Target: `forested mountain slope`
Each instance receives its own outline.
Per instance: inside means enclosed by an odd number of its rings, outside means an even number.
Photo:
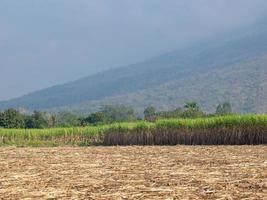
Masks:
[[[207,111],[211,111],[217,104],[223,101],[230,101],[233,105],[235,111],[242,112],[267,112],[267,27],[264,23],[254,29],[231,39],[211,40],[183,50],[174,51],[147,61],[126,67],[119,68],[107,71],[72,82],[38,91],[9,101],[0,102],[0,109],[12,107],[18,108],[23,107],[32,110],[36,109],[41,110],[71,110],[81,112],[89,112],[95,110],[100,106],[106,104],[116,104],[120,103],[130,105],[141,111],[146,106],[153,105],[161,109],[167,109],[183,105],[183,101],[192,100],[198,101]]]

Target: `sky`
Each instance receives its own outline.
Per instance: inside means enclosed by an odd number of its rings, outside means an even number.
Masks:
[[[180,49],[207,38],[251,24],[262,18],[267,12],[267,0],[261,0],[128,0],[5,0],[0,0],[0,100],[5,100],[23,95],[39,89],[70,81],[114,67],[124,66],[142,61],[175,49]]]

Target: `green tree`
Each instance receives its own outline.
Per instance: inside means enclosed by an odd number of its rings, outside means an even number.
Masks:
[[[186,102],[184,106],[185,109],[195,111],[199,111],[200,109],[200,108],[197,103],[198,102]]]
[[[18,112],[17,110],[13,109],[9,109],[5,111],[1,114],[0,125],[1,126],[5,128],[24,128],[25,126],[24,119],[23,115]]]
[[[61,112],[57,114],[54,117],[55,122],[55,126],[65,127],[69,127],[76,126],[80,125],[80,121],[78,116],[73,114],[69,112]]]
[[[94,125],[107,123],[108,121],[108,119],[106,115],[102,112],[98,112],[90,114],[87,118],[85,118],[82,122],[83,125],[92,124]]]
[[[184,110],[181,116],[184,118],[196,118],[205,116],[205,114],[201,109],[199,105],[195,102],[186,102],[184,106]]]
[[[155,116],[156,115],[156,111],[155,107],[151,106],[150,106],[146,108],[145,107],[144,114],[144,118],[147,120],[150,118]]]
[[[224,102],[223,104],[219,104],[216,109],[216,113],[214,114],[219,115],[227,115],[232,114],[232,107],[230,103],[228,102]]]
[[[49,115],[47,118],[48,127],[53,128],[51,127],[56,127],[57,125],[57,120],[55,115]]]
[[[4,113],[0,112],[0,128],[3,127],[3,129],[5,124],[4,121],[5,121],[4,118]]]
[[[101,110],[102,113],[106,116],[108,121],[111,122],[112,122],[131,121],[136,119],[135,112],[134,114],[134,109],[130,107],[122,105],[105,105]]]
[[[36,111],[34,111],[34,113],[32,115],[27,117],[26,120],[26,127],[29,128],[35,128],[40,129],[49,127],[48,126],[48,121],[46,119],[45,113],[40,112]]]
[[[223,113],[223,108],[221,104],[219,104],[216,109],[216,110],[215,114],[219,115]]]

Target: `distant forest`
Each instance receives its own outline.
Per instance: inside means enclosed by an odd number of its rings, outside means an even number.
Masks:
[[[90,125],[92,126],[104,124],[108,124],[116,122],[132,122],[140,120],[155,121],[159,119],[178,118],[197,118],[214,116],[229,115],[233,114],[231,104],[227,102],[218,105],[215,113],[210,114],[203,111],[197,102],[186,102],[182,108],[177,108],[173,110],[167,111],[157,111],[155,107],[151,106],[145,108],[142,116],[138,116],[133,108],[128,106],[120,105],[108,105],[104,106],[97,112],[92,113],[87,116],[81,116],[68,112],[61,112],[56,114],[52,114],[44,112],[35,111],[30,114],[24,114],[19,111],[15,109],[8,109],[0,113],[0,128],[12,128],[41,129],[46,128],[65,127],[86,126]]]

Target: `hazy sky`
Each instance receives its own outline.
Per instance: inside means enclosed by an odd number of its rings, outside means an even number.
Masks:
[[[233,29],[252,23],[262,17],[267,11],[267,0],[262,0],[0,0],[0,100],[11,98],[42,88],[76,79],[106,69],[138,62],[159,54],[188,45],[202,38]]]

